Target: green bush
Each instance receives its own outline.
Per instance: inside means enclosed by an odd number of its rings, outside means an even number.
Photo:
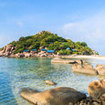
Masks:
[[[92,54],[92,49],[88,47],[88,45],[84,42],[74,42],[70,39],[67,39],[67,40],[61,37],[60,37],[56,34],[54,34],[50,32],[46,31],[43,31],[39,34],[37,34],[32,36],[22,37],[17,41],[13,41],[11,44],[15,47],[15,51],[13,52],[17,53],[22,52],[26,49],[30,50],[33,49],[37,49],[37,50],[42,46],[46,47],[50,50],[55,50],[56,53],[59,52],[59,54],[66,55],[72,54],[73,53],[78,54],[78,53],[79,52],[79,54],[88,54]],[[78,52],[72,52],[71,50],[66,50],[66,48],[75,49],[77,50]]]
[[[59,53],[59,55],[68,55],[72,54],[72,51],[70,50],[60,50]]]

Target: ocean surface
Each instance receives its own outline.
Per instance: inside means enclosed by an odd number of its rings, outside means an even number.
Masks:
[[[47,58],[32,58],[26,59],[12,58],[8,58],[0,57],[0,105],[32,105],[20,97],[19,93],[22,88],[27,88],[27,87],[40,90],[42,91],[45,90],[60,86],[62,86],[71,87],[76,89],[87,94],[88,88],[89,83],[93,80],[97,80],[99,78],[105,78],[105,77],[94,76],[81,74],[77,73],[72,73],[72,66],[69,64],[51,64],[51,59]],[[105,64],[105,60],[88,59],[87,61],[90,63],[95,67],[96,64]],[[55,86],[49,86],[45,84],[45,80],[52,80],[56,82],[58,84]]]

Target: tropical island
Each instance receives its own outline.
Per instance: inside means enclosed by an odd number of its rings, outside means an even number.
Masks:
[[[42,56],[42,57],[58,55],[69,55],[73,54],[80,55],[98,55],[98,52],[95,51],[90,48],[87,44],[88,43],[82,42],[74,42],[70,39],[66,39],[57,35],[58,34],[54,34],[48,31],[42,31],[35,35],[23,37],[20,37],[18,41],[14,41],[10,43],[6,46],[0,49],[0,56],[15,57],[29,57]]]
[[[59,57],[63,58],[65,56],[75,55],[79,55],[80,57],[80,59],[72,60],[74,59],[50,59],[51,63],[49,63],[50,65],[55,63],[59,63],[63,65],[65,64],[69,64],[68,66],[70,70],[70,66],[71,67],[71,71],[69,75],[69,77],[71,73],[77,73],[95,76],[105,76],[105,65],[99,64],[94,68],[93,65],[90,64],[86,61],[82,59],[81,55],[87,56],[88,55],[98,55],[98,53],[92,49],[84,42],[74,42],[70,39],[66,39],[50,32],[46,31],[42,31],[35,35],[23,37],[20,37],[18,41],[14,41],[10,43],[4,47],[0,49],[0,56],[13,57]],[[45,82],[44,86],[47,85],[55,85],[55,88],[51,88],[47,90],[40,91],[37,89],[33,89],[21,87],[21,91],[19,92],[21,97],[22,98],[36,105],[105,105],[105,80],[103,79],[98,80],[96,81],[94,80],[89,83],[88,88],[88,96],[84,93],[75,89],[72,87],[68,87],[62,86],[64,87],[58,87],[59,85],[59,83],[55,81],[51,81],[51,80],[44,78],[42,78],[38,81],[42,81]],[[33,71],[31,76],[34,75],[33,80],[35,80],[35,74],[37,79],[38,79],[37,76],[42,77],[36,73],[34,69],[31,70]],[[25,67],[24,72],[29,75],[30,71],[30,68],[28,68],[28,72],[26,72],[26,69],[28,67]],[[39,72],[42,74],[42,71],[40,71],[40,66],[36,66]],[[36,58],[31,62],[32,64],[34,60],[36,61],[36,65],[38,65],[37,63],[38,59]],[[46,65],[44,64],[41,68],[41,70],[43,70],[45,72],[43,68]],[[29,76],[29,78],[27,80],[28,82],[31,77]],[[62,71],[58,72],[57,72],[57,76],[60,72]],[[18,70],[22,71],[24,70],[20,69]],[[19,61],[21,60],[23,60],[24,59],[19,59]],[[84,81],[87,81],[88,83],[88,79]],[[17,60],[16,63],[17,64],[18,61]],[[52,77],[56,78],[54,76],[54,75]],[[25,83],[23,80],[23,84]],[[62,75],[64,72],[63,70]],[[65,65],[66,68],[67,65]],[[47,77],[47,75],[44,76]],[[83,81],[82,79],[81,83]],[[28,85],[28,86],[32,87],[29,85]],[[15,59],[10,59],[13,60]],[[60,64],[59,67],[61,66]],[[58,69],[56,70],[59,71]],[[53,73],[52,71],[51,74]],[[77,76],[76,74],[75,77]]]

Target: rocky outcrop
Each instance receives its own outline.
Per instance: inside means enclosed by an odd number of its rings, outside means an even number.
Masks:
[[[56,85],[56,83],[50,80],[46,80],[45,83],[48,85]]]
[[[105,94],[101,95],[103,96],[99,96],[101,97],[97,99],[97,98],[88,97],[85,99],[84,99],[81,101],[73,105],[104,105],[105,105]],[[70,104],[72,105],[74,104]]]
[[[96,81],[92,81],[89,85],[88,89],[88,93],[90,96],[85,99],[84,99],[81,101],[75,104],[76,105],[105,105],[105,80],[98,80]]]
[[[0,56],[4,55],[3,54],[3,50],[0,50]]]
[[[23,89],[20,93],[21,96],[28,101],[36,105],[68,105],[72,104],[73,105],[78,102],[81,101],[81,100],[86,98],[86,95],[82,93],[81,93],[78,91],[72,88],[64,87],[59,87],[57,88],[51,89],[46,91],[40,92],[29,89]]]
[[[105,94],[105,80],[98,80],[96,81],[92,81],[89,85],[88,89],[88,93],[91,97],[95,98],[99,98],[101,95]]]
[[[4,52],[2,53],[10,52],[8,53],[12,53],[14,49],[15,49],[13,45],[9,44],[10,45],[5,46],[3,50]]]
[[[97,70],[99,75],[105,75],[105,65],[104,65],[98,64],[100,65],[96,65],[96,70]]]
[[[72,71],[75,72],[87,74],[96,75],[99,73],[93,68],[94,67],[86,62],[84,62],[80,64],[81,63],[79,63],[72,65]]]
[[[10,44],[6,46],[0,51],[0,56],[6,56],[7,57],[11,55],[12,54],[13,54],[15,47],[12,45]]]

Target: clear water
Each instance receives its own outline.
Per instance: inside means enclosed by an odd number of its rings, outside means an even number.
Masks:
[[[29,87],[34,89],[43,90],[41,91],[45,90],[60,86],[65,86],[74,88],[78,90],[87,94],[88,86],[91,81],[102,77],[87,75],[75,73],[72,73],[72,66],[68,64],[51,64],[51,59],[45,58],[37,58],[23,59],[9,58],[5,58],[1,57],[0,60],[0,105],[32,105],[20,97],[19,92],[22,88],[27,87]],[[105,60],[101,60],[89,59],[88,62],[89,62],[94,66],[97,64],[105,64]],[[46,80],[52,80],[56,82],[58,84],[55,86],[47,86],[44,81]],[[102,78],[104,78],[103,76]]]

